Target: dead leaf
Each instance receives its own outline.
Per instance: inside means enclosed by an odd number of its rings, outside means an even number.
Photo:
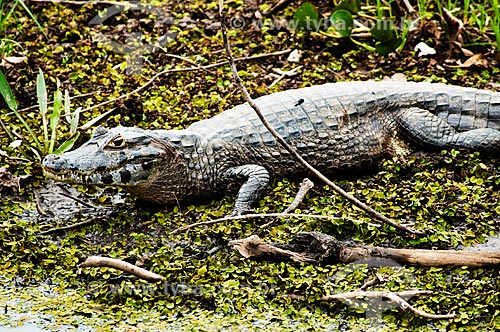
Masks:
[[[444,8],[443,7],[444,18],[449,29],[450,38],[452,43],[457,42],[461,45],[463,45],[463,29],[464,25],[462,21],[456,17],[449,11]]]
[[[448,57],[452,57],[452,55],[459,54],[464,43],[465,37],[464,25],[462,21],[456,17],[449,11],[443,8],[443,20],[445,21],[448,31],[448,35],[450,36],[449,41],[448,52],[447,50]]]
[[[292,62],[298,63],[300,62],[301,54],[302,56],[302,51],[295,49],[289,55],[287,59],[287,61]]]
[[[406,82],[407,80],[405,74],[401,73],[396,73],[391,76],[392,77],[385,76],[383,77],[383,81],[401,82]]]
[[[415,51],[418,52],[417,56],[420,57],[428,55],[432,55],[436,54],[436,50],[425,43],[423,42],[419,42],[415,47]]]
[[[19,192],[20,178],[16,176],[11,173],[5,168],[0,168],[0,196],[12,195],[17,193]]]
[[[14,64],[18,64],[22,62],[26,61],[29,59],[25,56],[20,57],[12,56],[6,56],[8,57],[4,57],[4,60],[9,63]]]
[[[468,57],[472,57],[474,54],[473,52],[467,49],[463,48],[461,48],[461,50],[464,56]]]
[[[456,65],[446,65],[447,67],[452,68],[469,68],[473,66],[485,68],[489,68],[489,64],[488,61],[484,58],[483,54],[477,53],[479,54],[475,54],[469,58],[463,63]]]
[[[475,66],[487,68],[488,66],[488,61],[484,58],[483,54],[477,53],[479,54],[475,54],[465,61],[463,65],[461,66],[466,67]]]

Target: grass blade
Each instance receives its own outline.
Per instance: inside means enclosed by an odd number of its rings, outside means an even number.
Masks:
[[[497,0],[493,0],[493,4],[492,8],[493,12],[492,24],[492,28],[495,35],[496,42],[496,46],[495,51],[496,59],[500,61],[500,16],[499,1]]]
[[[44,139],[45,153],[48,149],[48,144],[49,140],[48,135],[47,107],[47,95],[46,84],[44,78],[43,73],[41,69],[39,69],[39,73],[37,76],[37,80],[36,87],[38,102],[42,119],[42,125],[43,129]]]
[[[16,0],[16,2],[12,4],[12,6],[7,14],[3,15],[5,13],[6,7],[3,1],[0,1],[0,13],[2,13],[2,15],[0,15],[0,22],[1,26],[0,27],[0,31],[4,31],[5,29],[4,27],[8,19],[10,18],[18,4],[18,0]]]
[[[38,21],[35,16],[27,6],[24,2],[23,0],[17,0],[18,2],[24,9],[32,19],[39,28],[39,29],[45,37],[46,38],[48,39],[48,37],[43,28]]]
[[[0,92],[3,97],[9,108],[13,111],[17,110],[18,105],[12,93],[12,91],[2,71],[0,69]]]
[[[32,138],[35,143],[37,147],[40,151],[43,151],[43,148],[38,138],[31,129],[30,127],[22,117],[17,111],[18,110],[12,110],[16,116],[20,121],[26,129]],[[36,153],[34,154],[38,155],[40,154]]]
[[[80,134],[78,131],[76,134],[71,137],[58,147],[54,153],[55,154],[60,154],[65,152],[72,148],[77,139],[79,138]]]
[[[70,99],[68,90],[65,90],[64,107],[64,113],[68,122],[70,125],[70,135],[75,135],[77,131],[78,127],[79,119],[79,115],[82,107],[78,107],[75,111],[73,115],[71,115],[70,108]]]
[[[3,97],[8,106],[14,113],[23,125],[33,139],[38,149],[42,151],[42,147],[37,137],[26,122],[22,117],[17,111],[18,104],[13,95],[9,85],[2,71],[0,69],[0,93]]]
[[[50,141],[48,152],[48,153],[52,153],[54,149],[55,142],[57,137],[57,129],[61,113],[62,103],[62,94],[60,90],[59,89],[55,92],[54,96],[54,100],[53,111],[49,119],[50,119],[49,125],[51,130]]]

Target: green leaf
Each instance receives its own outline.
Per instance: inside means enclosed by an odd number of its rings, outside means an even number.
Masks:
[[[341,9],[336,11],[331,15],[330,20],[333,26],[338,33],[343,37],[348,37],[351,35],[354,25],[354,21],[351,13],[345,9]]]
[[[70,107],[70,99],[68,90],[66,88],[65,92],[64,101],[64,112],[66,119],[70,125],[70,135],[75,135],[77,131],[79,120],[79,116],[81,109],[80,107],[76,109],[73,115],[71,114]]]
[[[361,0],[342,0],[341,3],[334,8],[334,12],[342,9],[345,10],[349,11],[350,13],[357,14],[361,7]]]
[[[17,110],[18,104],[17,106],[17,102],[14,97],[11,89],[2,71],[0,69],[0,92],[8,106],[10,110],[15,111],[13,110]]]
[[[43,116],[46,114],[47,110],[47,94],[46,85],[42,70],[40,69],[39,68],[39,73],[37,76],[37,81],[36,86],[39,109]]]
[[[403,41],[403,40],[399,38],[395,38],[375,45],[375,50],[380,54],[385,56],[399,47]]]
[[[58,147],[54,152],[54,154],[60,154],[65,152],[71,149],[78,138],[79,138],[80,134],[78,131],[76,134],[71,137]]]
[[[207,267],[205,265],[203,266],[202,266],[198,269],[197,274],[201,276],[204,276],[205,275],[207,271]]]
[[[318,18],[319,18],[318,13],[313,5],[309,3],[304,3],[295,11],[293,23],[296,30],[301,31],[306,31],[317,30],[319,25]]]
[[[56,139],[57,135],[57,128],[59,121],[61,112],[62,104],[62,94],[60,90],[59,89],[55,92],[54,96],[54,100],[53,111],[49,119],[50,119],[50,128],[51,132],[49,149],[48,152],[51,153],[53,152]]]
[[[14,97],[11,90],[9,85],[2,71],[0,69],[0,93],[3,97],[8,106],[14,113],[23,125],[30,135],[35,143],[38,149],[42,149],[41,145],[37,137],[26,122],[19,112],[17,112],[17,106],[18,108],[17,102]]]
[[[45,148],[45,152],[47,152],[49,148],[48,128],[47,113],[47,93],[46,86],[42,70],[40,68],[37,77],[36,87],[38,103],[42,119],[42,122],[44,138],[43,142]]]
[[[394,24],[393,20],[377,20],[376,24],[374,25],[370,31],[371,35],[376,39],[383,42],[386,42],[392,39],[393,39],[394,33]]]

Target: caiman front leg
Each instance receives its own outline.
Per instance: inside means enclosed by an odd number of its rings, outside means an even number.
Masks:
[[[229,180],[242,179],[246,180],[239,190],[233,211],[228,216],[235,216],[244,214],[252,211],[251,206],[264,190],[269,182],[270,177],[268,171],[263,166],[252,164],[233,167],[224,172],[223,176]]]
[[[495,155],[500,153],[500,131],[490,128],[482,128],[459,132],[442,119],[428,111],[423,109],[413,107],[400,111],[396,117],[400,132],[404,136],[415,143],[425,148],[438,149],[446,149],[450,148],[465,149],[475,151],[481,151]]]

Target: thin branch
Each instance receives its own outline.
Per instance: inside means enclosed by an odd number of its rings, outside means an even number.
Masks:
[[[364,290],[370,287],[381,283],[385,281],[383,277],[383,276],[378,273],[375,273],[375,276],[371,279],[365,282],[359,289],[360,290]]]
[[[83,125],[78,128],[78,129],[82,130],[86,130],[88,129],[105,118],[116,110],[116,108],[111,108],[111,109],[105,112],[94,118],[93,118],[87,122]]]
[[[281,213],[285,214],[289,213],[297,208],[304,199],[310,189],[314,188],[314,183],[310,180],[306,177],[302,182],[300,188],[291,204]],[[276,219],[274,219],[259,227],[262,229],[269,227],[270,225],[276,221]]]
[[[42,2],[44,3],[48,2],[56,4],[66,4],[83,5],[92,4],[92,5],[96,4],[123,6],[128,6],[131,8],[138,8],[138,5],[127,2],[109,1],[91,0],[83,1],[61,0],[29,0],[32,2]]]
[[[87,97],[95,94],[97,92],[95,91],[93,92],[87,93],[73,96],[69,98],[71,100]],[[20,113],[39,108],[39,105],[34,105],[22,109],[17,111]],[[55,102],[53,100],[47,102],[47,105],[51,105]],[[6,115],[14,115],[14,112],[11,112]]]
[[[266,119],[258,106],[253,100],[238,74],[232,54],[227,35],[226,17],[223,11],[224,4],[224,0],[219,0],[219,14],[221,18],[221,27],[224,45],[229,63],[236,83],[243,95],[249,106],[252,107],[263,124],[281,145],[298,161],[308,170],[342,196],[356,206],[366,212],[375,219],[390,225],[400,230],[414,234],[422,234],[419,231],[412,229],[400,224],[378,212],[369,206],[348,193],[331,181],[325,176],[311,165],[291,146],[279,134]]]
[[[385,298],[394,303],[403,310],[408,310],[418,316],[431,319],[451,319],[455,318],[455,314],[433,314],[417,309],[409,304],[403,297],[409,297],[432,294],[432,291],[418,290],[411,290],[407,291],[398,292],[378,291],[355,291],[324,296],[323,296],[318,300],[323,301],[352,300],[361,297],[375,299]],[[305,296],[294,294],[290,294],[285,297],[297,300],[305,300]]]
[[[80,113],[86,112],[115,102],[122,99],[125,99],[136,93],[140,92],[150,85],[161,76],[168,74],[180,72],[187,72],[201,70],[207,71],[212,68],[218,67],[229,64],[228,60],[204,66],[199,66],[184,68],[178,68],[168,69],[156,74],[145,83],[129,93],[126,93],[117,97],[87,108],[80,111]],[[290,53],[290,49],[280,51],[233,59],[236,61],[247,61],[260,59],[268,57],[284,55]],[[86,97],[96,93],[92,92],[70,97],[70,100]],[[38,105],[34,105],[20,110],[17,112],[23,112],[38,108]],[[196,63],[184,57],[183,57],[166,54],[167,56],[179,58],[190,63]],[[48,105],[54,104],[53,101],[49,101]],[[13,115],[13,112],[6,114],[9,115]],[[41,2],[43,0],[37,0]]]
[[[63,192],[59,192],[59,194],[63,196],[73,200],[88,208],[95,209],[96,207],[82,200],[67,193]]]
[[[200,66],[184,68],[178,68],[168,69],[156,74],[145,83],[132,91],[119,96],[113,99],[108,100],[99,104],[89,107],[81,111],[83,113],[106,105],[128,97],[143,90],[150,85],[157,79],[162,76],[168,74],[180,72],[185,72],[201,70],[207,70],[211,68],[217,67],[228,64],[228,61],[224,61],[213,64],[204,66]],[[291,52],[291,50],[285,50],[276,52],[263,54],[247,57],[243,57],[238,59],[237,61],[245,61],[259,59],[266,57],[283,55]]]
[[[279,10],[292,1],[290,0],[277,0],[271,7],[271,8],[266,11],[265,10],[262,14],[263,16],[267,16],[272,14]]]
[[[152,272],[121,260],[107,257],[97,256],[92,256],[87,258],[84,262],[79,265],[80,268],[91,267],[107,267],[117,269],[122,271],[136,276],[149,282],[157,282],[165,279],[164,277]]]
[[[38,233],[37,235],[41,236],[50,234],[63,232],[66,231],[75,229],[89,225],[94,224],[95,222],[100,220],[104,218],[103,216],[98,216],[100,217],[95,217],[81,222],[66,226],[54,228],[49,229],[49,230]]]
[[[233,220],[250,219],[255,218],[278,217],[287,217],[304,218],[323,219],[327,220],[338,219],[342,219],[360,222],[354,219],[340,217],[336,216],[320,215],[302,214],[292,213],[267,213],[265,214],[250,214],[235,216],[229,216],[221,218],[190,224],[176,229],[170,232],[169,235],[173,235],[195,227],[202,226],[210,225],[222,222]]]
[[[186,57],[181,56],[174,54],[168,53],[168,52],[164,47],[160,46],[158,47],[163,51],[165,56],[184,61],[190,64],[200,68],[200,70],[204,70],[206,72],[210,74],[214,74],[211,71],[205,68],[201,67],[194,61]]]

